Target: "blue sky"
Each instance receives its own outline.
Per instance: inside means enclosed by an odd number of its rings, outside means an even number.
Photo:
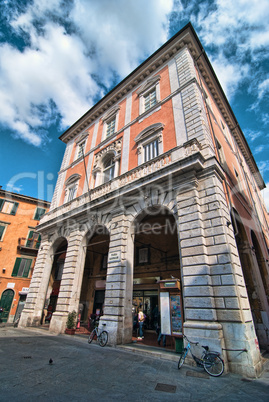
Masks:
[[[269,59],[268,55],[269,39],[269,13],[268,0],[208,0],[202,1],[184,0],[12,0],[0,0],[0,153],[1,167],[0,184],[4,189],[50,201],[52,196],[65,147],[58,137],[83,114],[120,81],[185,25],[190,21],[197,32],[248,142],[265,182],[269,186],[268,152],[269,148]],[[262,192],[268,209],[269,203],[269,193],[267,189]]]

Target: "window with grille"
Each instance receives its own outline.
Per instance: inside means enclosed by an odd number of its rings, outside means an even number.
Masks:
[[[106,136],[108,137],[114,134],[115,130],[115,126],[116,120],[115,118],[113,119],[108,122],[107,123],[107,127]]]
[[[72,185],[74,186],[69,187],[68,191],[68,195],[67,202],[68,202],[74,199],[75,197],[76,189],[76,185]]]
[[[152,142],[145,145],[144,146],[144,162],[146,162],[158,156],[159,154],[158,140],[157,139],[153,141]]]
[[[86,141],[81,142],[83,143],[78,144],[78,146],[77,159],[83,156],[84,154],[84,152]]]
[[[152,107],[157,103],[156,92],[156,88],[153,89],[153,90],[146,95],[144,97],[144,105],[145,111],[149,110]]]

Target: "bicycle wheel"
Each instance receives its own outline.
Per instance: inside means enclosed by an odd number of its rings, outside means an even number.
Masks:
[[[210,375],[215,377],[219,376],[223,373],[224,369],[224,363],[222,359],[216,354],[208,352],[204,357],[203,362],[203,363],[205,371]]]
[[[187,354],[187,350],[188,349],[184,348],[180,356],[178,363],[178,368],[179,370],[182,366],[185,360]]]
[[[91,343],[95,335],[95,330],[93,330],[90,334],[88,339],[88,343]]]
[[[98,339],[99,343],[100,346],[104,347],[107,343],[108,339],[108,335],[107,331],[102,331]]]

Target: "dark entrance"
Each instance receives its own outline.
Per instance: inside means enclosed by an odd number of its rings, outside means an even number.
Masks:
[[[157,330],[160,324],[160,300],[159,281],[173,277],[180,279],[180,265],[178,245],[177,226],[174,216],[166,209],[161,207],[153,207],[148,210],[148,214],[143,216],[136,224],[136,229],[134,239],[134,265],[133,288],[133,308],[134,330],[133,335],[139,342],[150,345],[158,346],[156,329]],[[139,339],[135,324],[136,319],[139,309],[142,309],[146,316],[144,324],[144,336],[143,340]],[[175,345],[174,338],[167,334],[166,347],[174,349]]]

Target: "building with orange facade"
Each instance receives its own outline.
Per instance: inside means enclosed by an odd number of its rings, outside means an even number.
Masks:
[[[65,132],[60,139],[67,145],[49,213],[43,217],[38,228],[43,237],[27,299],[20,323],[21,327],[41,325],[42,318],[47,308],[51,312],[50,331],[58,333],[64,332],[68,313],[76,309],[82,324],[86,325],[91,314],[101,315],[100,325],[106,325],[111,345],[130,343],[136,333],[134,324],[139,308],[145,312],[143,343],[153,336],[160,320],[161,331],[176,348],[184,333],[194,341],[198,341],[221,353],[229,370],[251,376],[256,375],[261,369],[260,349],[268,348],[269,311],[268,300],[268,215],[260,193],[265,186],[249,147],[203,48],[192,26],[188,24],[120,83]]]
[[[24,306],[28,291],[41,239],[41,235],[37,232],[36,227],[39,223],[40,219],[49,208],[50,203],[26,196],[6,191],[0,189],[0,306],[3,310],[1,317],[2,321],[11,323],[18,318]]]

